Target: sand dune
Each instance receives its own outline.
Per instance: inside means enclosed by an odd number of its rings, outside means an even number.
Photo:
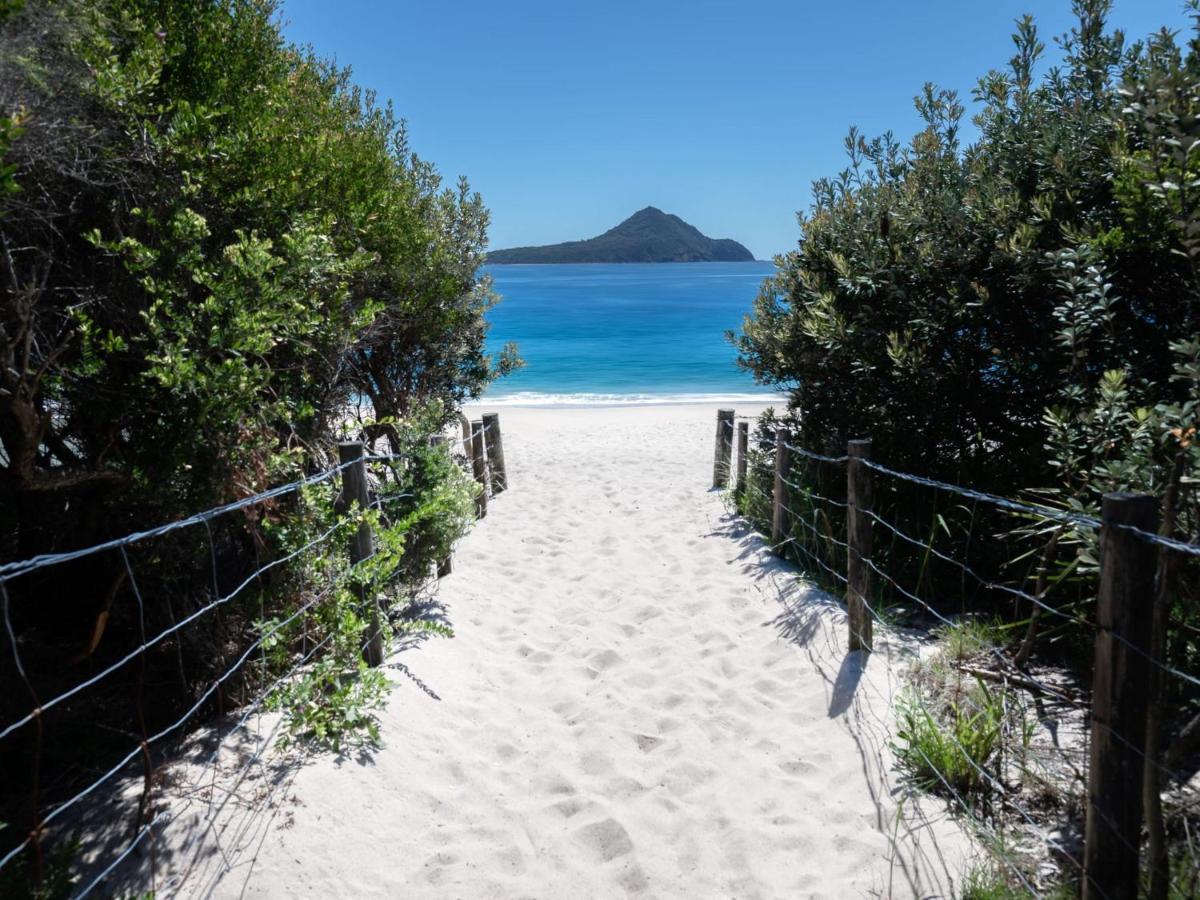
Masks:
[[[203,805],[176,823],[158,843],[158,867],[189,876],[158,881],[161,895],[235,897],[727,897],[750,898],[951,896],[970,845],[936,803],[900,802],[885,745],[901,647],[896,640],[869,659],[844,653],[845,618],[837,604],[802,582],[727,514],[718,495],[710,491],[713,407],[559,410],[505,409],[502,415],[511,486],[462,545],[440,592],[458,635],[394,657],[398,686],[383,719],[384,748],[362,760],[324,758],[265,771],[205,828]]]

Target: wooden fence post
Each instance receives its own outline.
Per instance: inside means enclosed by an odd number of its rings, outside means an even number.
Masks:
[[[739,495],[743,494],[746,488],[748,460],[747,461],[749,423],[741,420],[738,424],[737,457],[737,466],[736,489]]]
[[[447,554],[447,556],[438,562],[436,568],[436,577],[440,579],[452,573],[453,567],[451,554]],[[430,445],[434,447],[438,447],[442,448],[444,452],[449,452],[449,444],[447,436],[442,433],[430,435]]]
[[[864,461],[871,458],[871,440],[849,440],[847,447],[847,496],[848,500],[847,533],[848,550],[846,599],[849,625],[849,651],[871,651],[873,640],[873,623],[869,608],[872,591],[872,573],[866,561],[872,554],[872,521],[869,515],[873,501],[873,488],[871,471]]]
[[[470,453],[472,461],[474,478],[480,486],[480,490],[476,500],[476,506],[477,518],[483,518],[487,515],[488,493],[484,432],[482,421],[477,420],[471,423],[471,430]]]
[[[728,483],[732,450],[734,418],[735,412],[731,409],[718,409],[717,414],[713,483],[713,488],[724,488]]]
[[[1157,531],[1158,501],[1150,495],[1114,493],[1103,495],[1100,546],[1101,565],[1094,662],[1092,717],[1084,857],[1083,899],[1134,897],[1138,895],[1142,809],[1143,749],[1149,701],[1151,610],[1155,586],[1157,548],[1151,541],[1134,534],[1126,525],[1152,533]]]
[[[488,413],[483,415],[481,420],[486,431],[486,442],[487,454],[491,467],[491,480],[494,493],[498,494],[507,489],[507,475],[502,443],[499,417],[498,413]]]
[[[346,512],[350,512],[356,507],[361,512],[369,508],[368,489],[364,456],[364,445],[360,442],[348,442],[338,444],[339,459],[342,464],[350,463],[342,472],[342,493]],[[357,594],[360,613],[368,623],[364,653],[364,658],[370,666],[376,667],[382,664],[384,656],[381,616],[377,600],[367,583],[361,579],[354,579],[353,590]],[[371,557],[374,553],[372,528],[368,522],[361,520],[350,543],[350,561],[353,566]]]
[[[775,464],[773,498],[773,510],[771,539],[774,552],[781,556],[785,555],[783,544],[788,532],[786,513],[787,486],[785,480],[788,475],[790,464],[790,452],[788,446],[789,432],[778,428],[775,433]]]

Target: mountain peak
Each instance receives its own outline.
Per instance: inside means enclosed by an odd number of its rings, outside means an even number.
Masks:
[[[754,257],[745,247],[733,240],[708,238],[692,225],[653,206],[647,206],[601,235],[590,239],[536,247],[523,247],[494,251],[488,255],[488,262],[495,264],[520,263],[602,263],[627,262],[753,261]]]

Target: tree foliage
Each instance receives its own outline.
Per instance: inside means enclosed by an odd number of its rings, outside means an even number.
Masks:
[[[0,5],[0,560],[83,547],[244,496],[329,466],[334,441],[355,436],[412,458],[375,489],[404,495],[408,504],[375,513],[382,547],[371,584],[399,607],[470,521],[471,491],[461,472],[425,441],[493,380],[520,363],[511,346],[494,358],[484,352],[485,312],[498,299],[479,271],[486,247],[487,209],[465,180],[446,188],[433,165],[413,154],[395,111],[355,85],[348,72],[281,38],[275,0],[28,0]],[[136,647],[147,630],[161,630],[313,533],[334,498],[277,501],[129,551],[131,567],[117,554],[101,554],[9,582],[6,613],[32,685],[46,696]],[[254,591],[147,653],[146,669],[161,688],[150,717],[160,722],[186,708],[244,646],[313,597],[329,576],[298,561],[256,581]],[[342,590],[333,603],[271,641],[279,667],[325,630],[333,639],[312,694],[327,712],[356,669],[358,622]],[[72,752],[96,751],[93,724],[130,718],[127,683],[89,695],[88,722],[66,705],[46,721],[44,772],[69,764]],[[0,801],[28,785],[32,747],[12,741],[0,749]],[[0,655],[4,717],[29,703],[9,653]],[[271,672],[247,671],[244,698]],[[324,723],[370,720],[322,713]],[[14,815],[29,817],[27,794]]]
[[[0,103],[12,116],[4,165],[14,184],[0,215],[0,240],[5,272],[0,409],[1,484],[18,506],[31,495],[43,509],[79,491],[131,497],[153,479],[155,493],[191,505],[264,484],[279,448],[313,446],[356,396],[367,396],[379,417],[411,415],[419,404],[442,399],[448,414],[513,360],[489,361],[482,351],[485,310],[495,298],[477,276],[485,241],[487,210],[465,185],[443,192],[436,171],[409,151],[401,123],[350,82],[348,73],[282,42],[266,0],[106,2],[34,3],[5,22]],[[20,529],[5,528],[15,554],[45,541],[23,516]]]
[[[915,103],[926,127],[905,147],[889,134],[869,141],[852,129],[846,143],[850,165],[836,177],[816,182],[812,209],[800,218],[802,239],[764,289],[736,340],[742,363],[764,382],[789,387],[799,426],[811,446],[837,447],[859,433],[873,436],[879,457],[903,467],[1005,492],[1060,483],[1064,463],[1076,477],[1091,477],[1128,443],[1111,443],[1112,429],[1137,433],[1136,411],[1171,403],[1182,416],[1192,386],[1176,378],[1183,340],[1192,334],[1196,295],[1185,230],[1169,196],[1147,184],[1162,156],[1151,157],[1152,123],[1129,104],[1128,91],[1153,91],[1166,79],[1182,89],[1200,65],[1193,48],[1183,55],[1168,32],[1134,44],[1104,27],[1107,2],[1078,2],[1079,26],[1060,40],[1065,62],[1038,79],[1034,71],[1044,47],[1030,18],[1019,21],[1009,68],[988,73],[976,87],[978,140],[964,148],[958,135],[965,110],[954,94],[927,85]],[[1063,430],[1088,443],[1085,461],[1052,444]],[[1172,449],[1165,420],[1148,431],[1158,456]],[[1123,412],[1113,420],[1112,403],[1120,397]]]

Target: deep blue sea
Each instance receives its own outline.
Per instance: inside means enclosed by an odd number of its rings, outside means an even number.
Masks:
[[[485,267],[503,300],[490,314],[489,348],[494,352],[507,341],[515,341],[526,364],[520,371],[495,383],[486,397],[491,401],[536,404],[605,404],[731,400],[772,395],[735,366],[736,351],[723,336],[728,329],[738,330],[765,277],[775,272],[772,262],[739,263],[503,265]]]

